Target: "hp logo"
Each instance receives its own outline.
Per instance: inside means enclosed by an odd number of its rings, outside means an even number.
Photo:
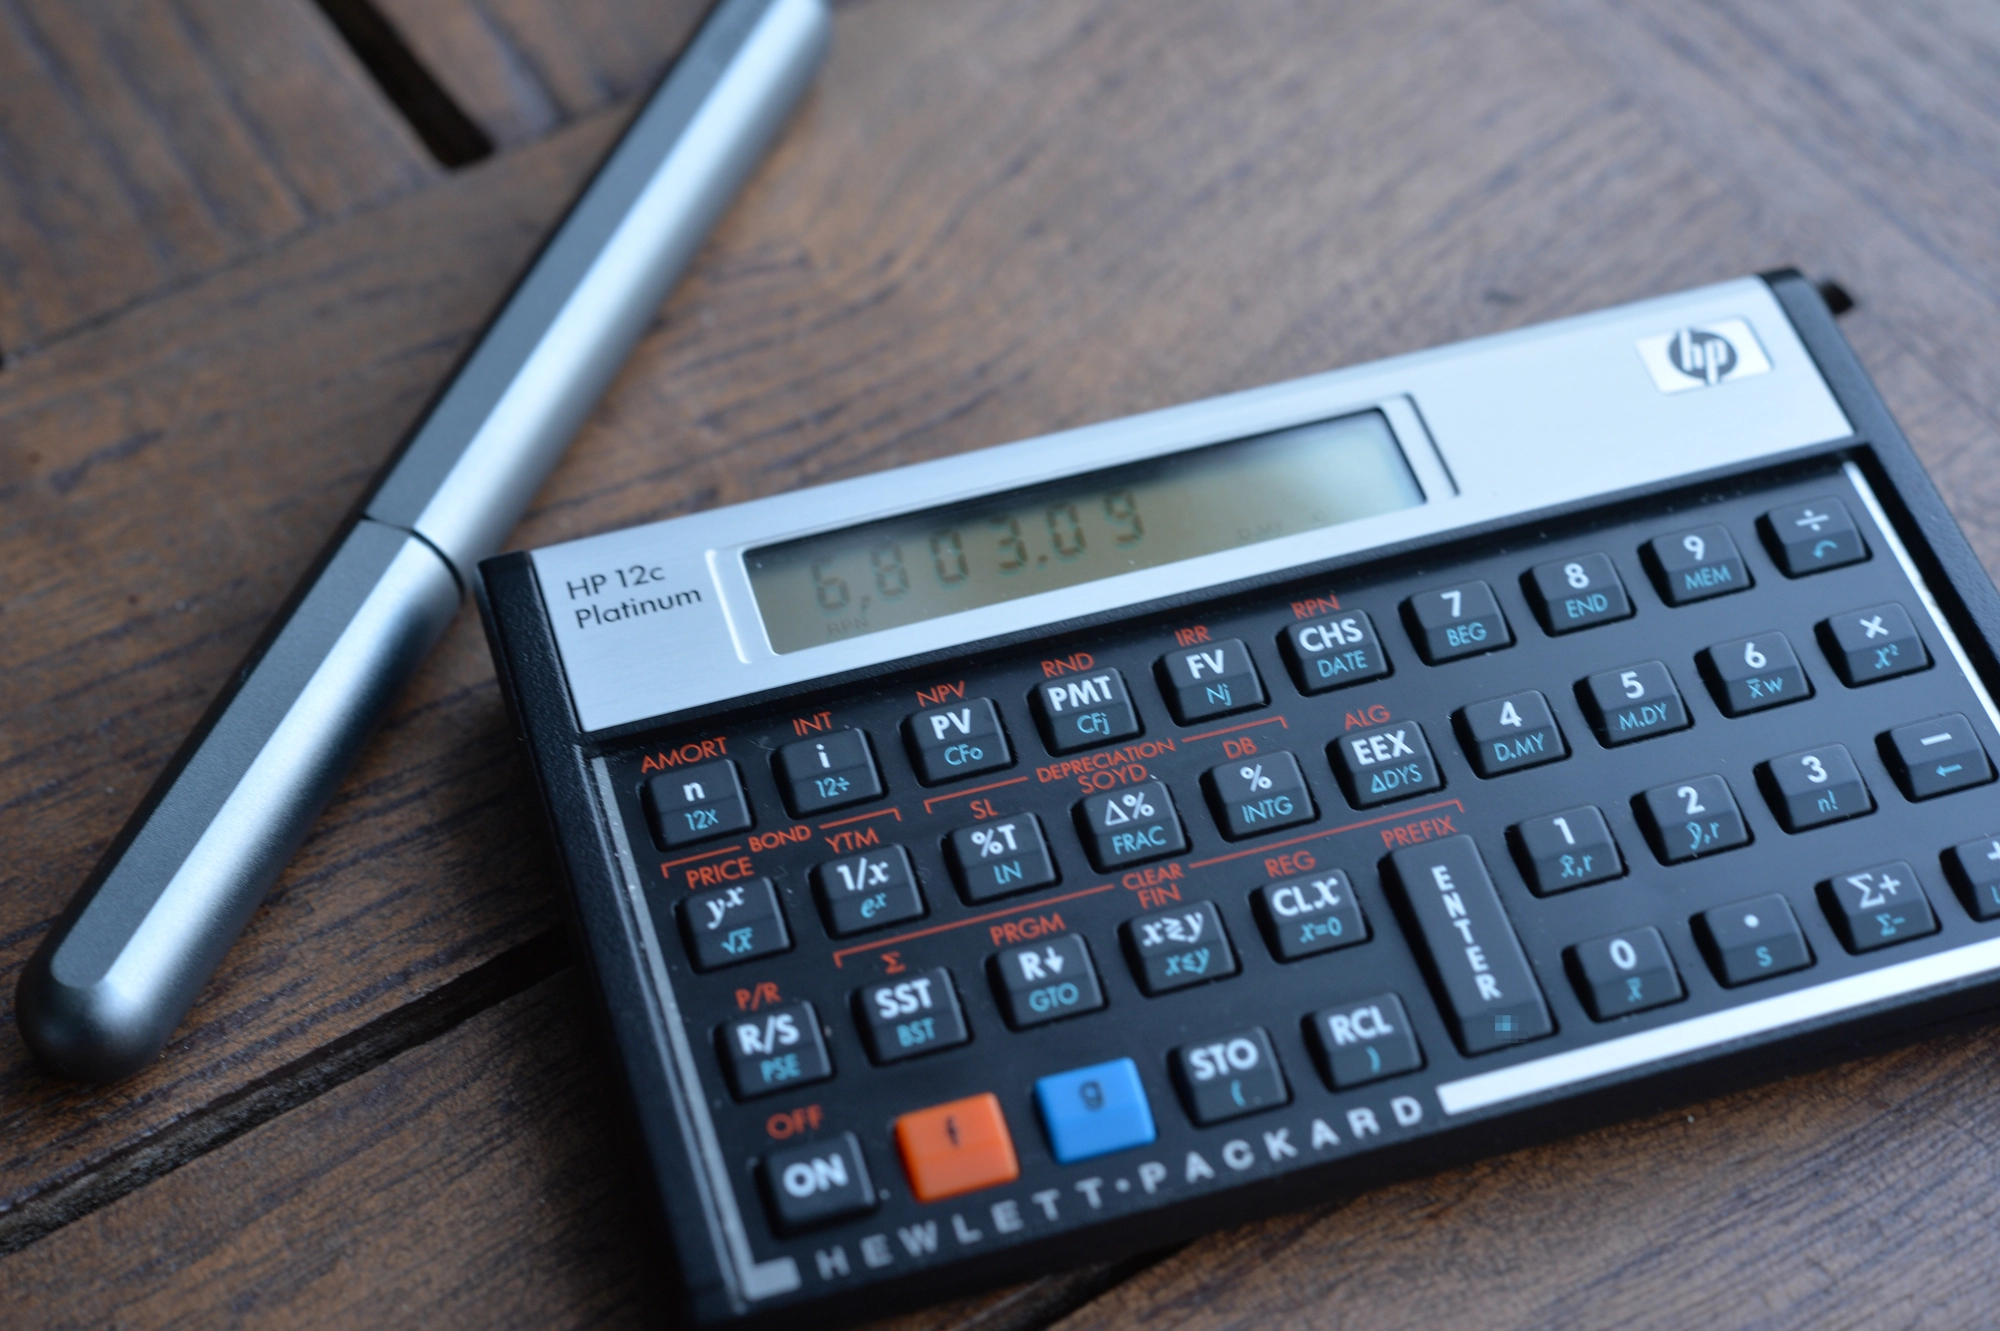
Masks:
[[[1671,394],[1707,388],[1769,372],[1772,366],[1746,319],[1732,318],[1705,325],[1693,325],[1638,340],[1635,346],[1657,390]]]

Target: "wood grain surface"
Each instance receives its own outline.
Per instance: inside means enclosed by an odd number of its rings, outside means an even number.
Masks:
[[[839,8],[835,49],[814,93],[704,252],[513,539],[526,546],[970,448],[1790,263],[1839,280],[1861,300],[1844,326],[1991,570],[2000,568],[2000,11],[1974,5],[1501,3],[1267,0],[866,0]],[[439,169],[310,6],[285,0],[86,3],[0,0],[0,815],[0,994],[160,765],[468,340],[692,21],[687,4],[381,0],[380,9],[501,150],[461,172]],[[614,1081],[555,926],[553,871],[475,625],[464,616],[409,691],[157,1069],[96,1091],[44,1079],[0,1025],[0,1304],[31,1324],[658,1322],[667,1297]],[[1093,1270],[897,1321],[915,1327],[1590,1325],[1973,1325],[1991,1322],[2000,1043],[1968,1033],[1215,1236],[1136,1266]]]

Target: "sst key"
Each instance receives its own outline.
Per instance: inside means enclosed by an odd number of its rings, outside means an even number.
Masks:
[[[1553,1034],[1554,1026],[1545,1001],[1471,836],[1458,835],[1393,852],[1389,859],[1393,877],[1401,889],[1443,994],[1445,1010],[1467,1055],[1483,1053]]]
[[[872,1060],[881,1065],[963,1044],[971,1040],[949,969],[937,968],[863,987],[855,996],[856,1014]]]

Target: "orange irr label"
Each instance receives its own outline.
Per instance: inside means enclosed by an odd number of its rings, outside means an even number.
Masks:
[[[924,1203],[1014,1181],[1019,1175],[1018,1161],[999,1101],[993,1093],[984,1093],[901,1115],[894,1124],[897,1146],[916,1198]]]

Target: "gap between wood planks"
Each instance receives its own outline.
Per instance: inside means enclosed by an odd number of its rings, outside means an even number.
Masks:
[[[368,0],[314,0],[317,6],[381,91],[441,165],[453,171],[491,156],[494,146],[490,137],[452,97],[438,78],[424,65],[392,22]]]
[[[560,930],[549,930],[469,971],[437,989],[217,1101],[204,1112],[167,1128],[0,1217],[0,1258],[11,1254],[64,1226],[110,1204],[203,1155],[415,1047],[439,1037],[483,1011],[526,990],[575,962],[567,939]]]

